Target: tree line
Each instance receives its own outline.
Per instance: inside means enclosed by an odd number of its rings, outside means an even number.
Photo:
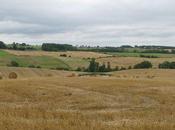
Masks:
[[[135,64],[132,68],[132,66],[130,66],[127,68],[123,67],[119,68],[117,65],[116,68],[111,68],[111,66],[110,62],[107,62],[107,64],[103,63],[103,64],[98,63],[100,62],[95,62],[97,61],[93,58],[90,62],[88,68],[84,69],[86,70],[83,69],[83,71],[88,72],[105,72],[118,71],[130,69],[148,69],[153,68],[153,64],[149,61],[144,61],[140,63]],[[175,62],[170,62],[166,61],[164,62],[159,64],[158,68],[163,69],[175,69]],[[82,71],[79,67],[78,71]]]
[[[14,42],[11,44],[5,44],[4,42],[0,41],[0,49],[6,49],[21,50],[25,51],[26,50],[35,50],[52,51],[83,51],[100,52],[104,53],[107,52],[118,52],[141,53],[154,53],[171,54],[175,54],[175,47],[157,46],[137,46],[133,47],[128,45],[124,45],[119,47],[107,47],[109,46],[104,47],[96,46],[97,47],[85,46],[74,46],[69,44],[65,44],[47,43],[43,43],[42,45],[38,45],[37,47],[33,45],[31,45],[24,43],[18,43]],[[169,48],[170,50],[167,49]]]
[[[36,50],[36,48],[35,47],[25,43],[17,43],[13,42],[12,44],[5,44],[4,42],[0,41],[0,49],[5,49],[18,50],[24,51],[27,50]]]
[[[41,49],[44,51],[75,51],[76,49],[77,48],[73,46],[68,44],[62,44],[48,43],[43,43]]]

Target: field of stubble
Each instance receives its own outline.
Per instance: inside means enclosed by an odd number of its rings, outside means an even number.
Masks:
[[[6,78],[0,80],[0,130],[175,130],[175,82],[173,78],[175,71],[145,70],[135,70],[118,72],[114,73],[112,77],[77,77],[79,76],[69,77],[67,73],[61,72],[53,72],[48,76],[48,70],[40,72],[36,70],[32,70],[25,70],[26,74],[24,78],[25,74],[20,72],[20,70],[14,70],[18,73],[19,78],[15,80],[10,80]],[[4,69],[0,70],[2,74]],[[9,72],[7,69],[5,74]],[[42,72],[44,76],[40,76]],[[29,72],[30,76],[27,76]],[[27,78],[32,77],[33,74],[33,78]]]

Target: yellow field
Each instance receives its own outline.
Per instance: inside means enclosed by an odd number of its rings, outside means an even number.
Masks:
[[[153,67],[157,68],[159,64],[165,62],[163,61],[168,61],[172,62],[170,61],[175,61],[175,57],[171,58],[149,58],[133,57],[110,57],[106,58],[101,58],[96,61],[99,61],[101,63],[106,62],[104,63],[110,62],[112,67],[115,68],[117,66],[121,67],[121,66],[125,67],[134,66],[134,65],[143,61],[150,61],[153,65]]]
[[[136,64],[146,60],[152,62],[154,68],[158,68],[158,66],[159,64],[164,62],[165,61],[175,61],[175,57],[168,57],[154,58],[150,58],[132,57],[113,57],[110,55],[93,52],[87,52],[77,51],[59,52],[54,52],[36,51],[20,51],[8,50],[4,50],[7,52],[14,55],[19,56],[49,56],[58,58],[60,55],[61,54],[67,54],[67,56],[70,56],[74,58],[80,58],[78,59],[89,58],[96,58],[98,62],[102,63],[100,64],[109,62],[111,63],[111,67],[114,68],[117,66],[120,67],[126,67],[126,68],[130,66],[134,66]],[[71,66],[73,66],[73,68],[82,67],[87,67],[87,64],[83,64],[81,65],[77,62],[78,63],[74,62],[73,65],[71,62]]]
[[[75,51],[59,52],[54,52],[38,51],[20,51],[8,50],[4,50],[7,52],[11,54],[13,54],[19,56],[46,56],[59,57],[61,53],[62,54],[67,54],[65,55],[70,56],[74,58],[96,58],[110,56],[108,55],[99,53],[91,52]]]
[[[67,77],[73,74],[77,74],[74,72],[59,71],[53,70],[42,69],[22,68],[14,68],[0,67],[0,76],[4,78],[2,79],[8,79],[9,74],[10,72],[14,72],[18,75],[18,79],[27,79],[32,78],[30,79],[38,78],[47,77],[51,77],[59,75],[63,75],[61,76],[66,77],[67,75]]]
[[[17,68],[19,69],[11,68],[1,68],[0,71],[4,76],[13,70],[15,72],[21,77],[15,80],[4,79],[0,80],[0,130],[175,130],[175,82],[173,77],[175,74],[175,70],[135,70],[116,72],[110,77],[104,77],[100,76],[94,77],[69,77],[68,75],[73,72],[56,71],[29,69]],[[47,76],[52,72],[52,76]],[[147,76],[155,75],[149,78]]]

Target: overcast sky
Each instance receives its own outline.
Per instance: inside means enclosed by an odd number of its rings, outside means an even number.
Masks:
[[[118,46],[122,44],[127,44],[132,45],[139,44],[149,45],[147,44],[156,45],[171,45],[175,46],[175,0],[0,0],[0,40],[10,43],[14,41],[18,42],[37,43],[50,42],[63,43],[67,43],[77,45],[77,44],[82,45],[84,44],[89,45]]]

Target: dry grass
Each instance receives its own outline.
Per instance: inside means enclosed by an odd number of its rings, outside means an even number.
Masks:
[[[60,71],[45,69],[28,68],[22,68],[16,67],[18,68],[13,67],[7,68],[9,67],[0,67],[0,76],[4,79],[9,79],[9,75],[11,72],[15,72],[17,75],[19,79],[26,79],[33,78],[31,79],[35,78],[48,77],[58,76],[56,75],[63,75],[61,76],[65,77],[69,75],[73,73],[71,71],[67,72],[69,71]]]
[[[75,51],[59,52],[54,52],[38,51],[20,51],[8,50],[4,50],[7,52],[14,55],[19,56],[49,56],[56,57],[56,58],[60,56],[60,54],[67,54],[65,55],[70,56],[74,58],[96,58],[110,56],[106,54],[97,53],[95,52],[91,52]]]
[[[149,58],[133,57],[110,57],[106,58],[101,58],[97,60],[102,63],[104,62],[108,63],[106,62],[111,62],[111,66],[114,68],[117,66],[121,66],[125,67],[134,66],[136,64],[146,60],[147,61],[151,61],[153,65],[153,67],[157,68],[159,64],[164,62],[165,61],[175,61],[175,60],[174,56],[173,58]]]
[[[70,66],[71,66],[75,69],[78,67],[87,67],[88,63],[89,62],[80,63],[83,58],[97,58],[97,61],[101,63],[101,64],[105,62],[105,63],[109,62],[111,63],[111,67],[114,68],[117,66],[121,67],[125,67],[128,68],[129,66],[133,66],[136,64],[146,60],[152,62],[154,68],[157,68],[159,64],[164,62],[165,61],[175,61],[175,57],[168,57],[154,58],[150,58],[132,57],[113,57],[110,55],[93,52],[88,52],[76,51],[58,52],[54,52],[36,51],[20,51],[8,50],[4,50],[7,52],[14,55],[19,56],[49,56],[58,58],[60,55],[61,54],[67,54],[65,55],[70,56],[73,58],[77,58],[76,60],[74,59],[72,59],[72,62],[69,58],[67,59],[63,57],[59,57],[64,61]],[[80,61],[77,61],[78,58]]]
[[[126,71],[119,72],[119,74],[115,73],[113,77],[66,77],[64,73],[58,71],[56,75],[52,75],[52,77],[41,77],[38,75],[34,78],[23,78],[22,76],[16,80],[11,80],[5,79],[0,81],[0,129],[5,130],[80,130],[175,130],[175,81],[170,78],[164,78],[163,72],[158,72],[159,70],[142,71],[150,75],[153,73],[160,74],[159,78],[148,79],[143,77],[142,78],[134,79],[126,78],[135,73],[141,77],[141,70],[135,70],[133,71],[128,71],[128,76]],[[170,77],[174,76],[175,71],[166,71],[165,75]],[[126,75],[125,78],[118,79],[117,75]],[[38,71],[33,69],[30,71]],[[43,73],[46,73],[46,69]]]

